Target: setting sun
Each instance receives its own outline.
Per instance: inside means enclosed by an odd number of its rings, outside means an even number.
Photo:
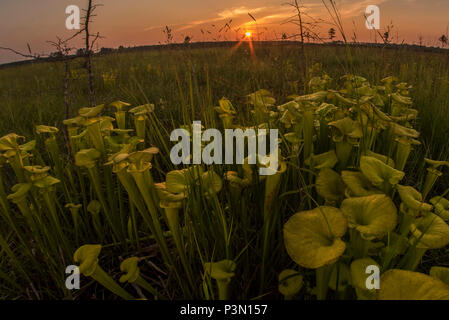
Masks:
[[[245,33],[246,37],[249,38],[251,37],[252,33],[249,31]]]

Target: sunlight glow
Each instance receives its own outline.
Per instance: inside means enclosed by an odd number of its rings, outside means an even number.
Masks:
[[[249,31],[248,30],[245,34],[246,37],[249,38],[251,37],[252,33]]]

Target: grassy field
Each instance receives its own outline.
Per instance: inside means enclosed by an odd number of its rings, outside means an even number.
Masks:
[[[339,142],[332,130],[322,132],[324,127],[339,128],[332,122],[351,118],[357,123],[357,111],[362,103],[352,95],[342,76],[352,74],[365,78],[371,86],[386,84],[381,80],[392,75],[414,87],[409,90],[384,88],[385,114],[392,115],[391,93],[398,91],[411,98],[413,105],[405,104],[419,112],[416,119],[397,122],[420,132],[419,138],[413,134],[403,136],[420,141],[406,157],[404,166],[395,169],[406,173],[399,185],[415,187],[424,198],[412,196],[423,205],[431,199],[446,194],[449,183],[444,165],[434,167],[444,173],[430,189],[425,191],[429,165],[424,159],[449,160],[449,54],[414,51],[406,49],[351,47],[350,52],[343,46],[306,46],[307,66],[316,69],[311,73],[303,69],[301,50],[295,45],[256,45],[254,54],[245,44],[237,48],[169,49],[113,54],[94,57],[96,102],[105,105],[104,114],[118,117],[110,103],[120,100],[135,106],[154,104],[154,110],[145,115],[145,143],[134,145],[138,154],[126,163],[139,172],[142,158],[152,165],[151,176],[139,177],[131,170],[128,176],[120,176],[120,162],[114,158],[124,150],[115,146],[133,145],[127,133],[108,130],[98,142],[90,130],[86,140],[71,137],[69,147],[64,142],[63,64],[55,62],[36,63],[0,69],[0,137],[13,132],[38,143],[35,149],[20,148],[17,141],[4,142],[2,152],[8,152],[9,142],[20,150],[21,165],[13,170],[6,163],[16,161],[4,155],[2,176],[4,189],[0,234],[0,268],[0,297],[25,299],[90,298],[102,299],[140,295],[135,286],[145,289],[147,298],[171,299],[264,298],[276,299],[289,296],[278,290],[280,272],[286,269],[294,270],[286,287],[304,281],[298,297],[304,299],[324,298],[353,299],[368,296],[345,282],[344,274],[356,259],[368,258],[382,266],[383,270],[404,269],[428,273],[432,265],[449,266],[446,244],[424,252],[413,245],[401,254],[393,251],[393,233],[413,243],[412,227],[423,223],[416,213],[413,222],[407,220],[407,198],[395,182],[388,186],[371,186],[399,206],[398,228],[362,241],[385,244],[385,250],[371,254],[367,248],[355,248],[359,234],[350,226],[350,234],[342,234],[347,250],[336,259],[315,267],[292,257],[290,240],[284,240],[284,225],[296,212],[325,207],[343,208],[355,198],[345,195],[330,199],[318,188],[321,170],[307,162],[311,155],[336,150],[339,163],[334,167],[337,177],[346,170],[359,170],[365,152],[372,151],[397,160],[402,158],[394,142],[400,135],[384,129],[372,146],[367,146],[365,128],[347,160],[340,159]],[[172,145],[168,137],[172,130],[200,119],[206,128],[224,127],[215,108],[224,96],[233,104],[232,120],[242,128],[268,124],[269,128],[279,127],[282,137],[282,153],[287,169],[266,180],[260,179],[245,166],[202,166],[187,173],[171,163],[168,153]],[[301,123],[291,122],[301,142],[291,142],[285,136],[292,131],[280,117],[273,119],[266,111],[259,122],[258,99],[280,113],[286,110],[275,108],[291,101],[290,95],[302,96],[321,91],[308,84],[314,78],[327,79],[324,74],[336,80],[325,85],[325,90],[338,89],[358,101],[351,107],[335,102],[341,113],[328,120],[313,114],[307,131],[307,108],[317,109],[322,102],[331,103],[336,98],[298,98]],[[65,289],[65,266],[72,264],[74,251],[85,244],[102,244],[100,263],[106,274],[84,272],[81,290],[71,292]],[[71,64],[70,99],[70,118],[77,117],[79,108],[90,105],[82,59]],[[115,285],[121,274],[119,264],[129,257],[139,257],[141,274],[134,284]],[[181,179],[186,185],[182,198],[175,205],[166,198],[171,180]],[[41,179],[41,167],[29,169],[33,166],[52,166],[50,174],[58,180],[37,188],[33,181]],[[22,187],[29,184],[25,198],[5,197],[21,188],[10,189],[17,183]],[[90,247],[78,252],[78,257],[98,255],[98,247]],[[126,128],[138,130],[137,114],[127,117]],[[234,185],[233,174],[242,179],[254,179],[247,185]],[[38,124],[60,128],[58,134],[47,128],[36,134]],[[161,150],[158,155],[141,152],[152,145]],[[248,100],[248,95],[261,89],[269,90],[270,95],[259,94]],[[76,157],[82,150],[97,150],[98,156],[85,153]],[[161,206],[156,199],[171,202]],[[356,86],[357,78],[346,78]],[[314,128],[315,120],[321,123],[320,129]],[[377,119],[371,126],[383,126]],[[205,195],[203,188],[215,189]],[[221,115],[230,111],[222,106]],[[97,164],[90,168],[89,160]],[[166,181],[166,186],[154,184]],[[324,181],[328,186],[336,181]],[[422,208],[414,209],[422,215]]]
[[[255,58],[245,46],[237,50],[223,48],[183,50],[158,50],[134,53],[119,53],[95,58],[97,97],[98,103],[107,103],[120,99],[136,105],[151,102],[161,107],[155,110],[160,111],[162,117],[180,119],[180,105],[195,105],[197,115],[201,116],[201,111],[217,103],[220,98],[225,97],[238,103],[248,94],[262,88],[270,90],[280,103],[285,102],[287,95],[305,93],[301,67],[301,53],[297,46],[268,47],[256,48]],[[332,77],[338,77],[350,72],[364,77],[373,83],[393,74],[413,86],[412,95],[416,108],[421,112],[417,128],[425,142],[425,152],[434,157],[447,155],[449,133],[447,128],[449,84],[448,55],[444,54],[397,49],[351,48],[353,61],[349,65],[346,49],[342,47],[322,46],[308,47],[308,64],[321,63],[325,71]],[[33,136],[33,126],[42,123],[60,126],[65,115],[62,91],[63,66],[57,63],[38,63],[0,70],[0,92],[2,100],[0,134],[18,132],[29,137]],[[79,60],[71,67],[80,73],[74,76],[70,91],[72,109],[71,116],[76,115],[77,108],[89,105],[84,71],[82,67],[83,61]],[[101,76],[105,73],[117,75],[115,83],[106,86]]]

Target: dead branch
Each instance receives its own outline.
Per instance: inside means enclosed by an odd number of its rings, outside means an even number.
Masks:
[[[46,57],[48,56],[43,56],[39,54],[34,54],[30,52],[30,54],[25,54],[16,50],[12,49],[13,48],[4,47],[0,47],[0,51],[1,50],[9,51],[15,54],[23,57],[26,58],[37,59],[35,60],[41,59]],[[29,46],[27,44],[29,51],[31,50]]]
[[[84,23],[85,45],[85,49],[86,69],[88,74],[89,94],[90,99],[90,103],[92,107],[96,105],[95,99],[94,80],[92,66],[92,50],[93,44],[90,40],[91,35],[89,29],[92,17],[95,17],[94,12],[98,5],[93,4],[93,0],[89,0],[87,10],[83,10],[87,13],[84,18]],[[94,42],[100,37],[97,33],[97,37],[94,40]]]

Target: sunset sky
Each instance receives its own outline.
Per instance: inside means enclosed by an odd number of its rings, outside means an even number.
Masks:
[[[181,42],[187,34],[192,37],[192,41],[235,40],[248,31],[259,34],[260,40],[272,40],[284,33],[291,35],[297,32],[295,25],[283,24],[294,12],[291,7],[284,4],[290,0],[228,0],[224,1],[206,0],[98,0],[104,5],[98,9],[92,31],[101,33],[105,38],[100,41],[99,47],[111,47],[156,44],[164,41],[163,29],[166,25],[172,28],[175,42]],[[381,27],[383,31],[390,22],[394,25],[392,33],[395,42],[418,43],[420,35],[425,45],[437,45],[439,37],[446,32],[449,24],[449,0],[336,0],[349,39],[355,30],[359,41],[374,41],[374,32],[366,30],[364,12],[367,5],[379,5],[381,12]],[[48,52],[52,49],[45,41],[54,40],[57,36],[66,37],[73,33],[65,30],[65,8],[69,5],[78,5],[83,9],[88,0],[1,0],[0,5],[0,47],[7,47],[26,52],[26,44],[30,43],[32,50],[38,52]],[[326,39],[331,20],[321,0],[304,0],[305,12],[312,17],[324,20],[317,29]],[[0,50],[0,63],[21,59],[13,54]],[[217,32],[232,18],[231,30]],[[249,13],[257,19],[257,27],[248,14]]]

